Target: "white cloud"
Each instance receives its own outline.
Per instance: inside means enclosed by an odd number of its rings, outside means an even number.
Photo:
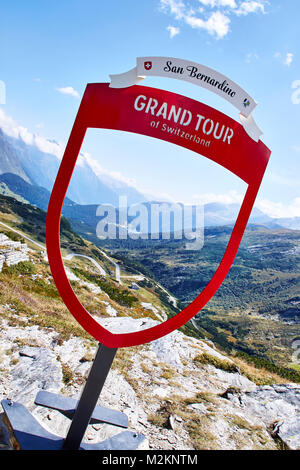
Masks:
[[[227,193],[223,194],[209,193],[204,193],[199,195],[197,194],[194,195],[193,198],[194,203],[201,204],[206,204],[214,202],[217,202],[225,204],[232,204],[234,203],[241,204],[243,200],[244,196],[245,195],[239,194],[236,190],[232,190]]]
[[[238,15],[247,15],[250,13],[265,13],[264,2],[260,0],[256,1],[250,0],[252,1],[243,1],[238,8],[235,13]]]
[[[186,9],[186,5],[180,0],[160,0],[160,4],[163,10],[168,11],[169,8],[171,15],[172,15],[176,18],[174,19],[180,20],[184,18]]]
[[[171,15],[175,17],[175,19],[183,21],[194,29],[201,29],[206,30],[209,34],[218,36],[216,38],[222,38],[228,33],[229,29],[230,19],[226,15],[219,11],[215,11],[211,13],[207,18],[197,16],[194,10],[188,7],[185,3],[180,0],[160,0],[163,10],[171,13]]]
[[[300,80],[296,80],[292,82],[291,88],[295,90],[292,94],[291,96],[291,100],[293,104],[298,105],[300,104]]]
[[[194,29],[200,29],[204,30],[220,39],[226,36],[230,30],[230,15],[245,16],[252,13],[265,13],[265,8],[266,0],[249,0],[245,1],[237,0],[193,0],[191,4],[186,0],[160,0],[161,7],[164,12],[168,13],[178,21],[182,21]]]
[[[81,152],[80,155],[83,164],[84,160],[92,169],[96,176],[106,179],[113,180],[117,183],[118,182],[123,183],[129,186],[136,187],[136,180],[133,178],[128,178],[123,175],[119,172],[114,172],[103,168],[101,164],[96,160],[87,152]]]
[[[236,8],[236,4],[235,0],[219,0],[217,4],[220,6],[228,7],[232,8]]]
[[[210,35],[215,35],[219,38],[226,36],[229,30],[230,19],[225,15],[219,11],[215,11],[217,12],[212,13],[208,19],[204,20],[191,14],[185,17],[185,22],[193,28],[203,29],[207,31]]]
[[[285,204],[281,202],[275,202],[268,199],[262,198],[258,198],[254,206],[259,209],[264,213],[270,217],[275,218],[281,218],[300,217],[300,197],[297,197],[289,203]],[[244,195],[239,193],[235,190],[233,190],[223,194],[210,193],[206,193],[199,195],[194,195],[193,199],[193,203],[202,204],[206,204],[214,202],[225,204],[237,204],[241,205],[244,199]]]
[[[79,98],[79,94],[73,87],[69,86],[66,87],[58,88],[55,89],[59,92],[63,94],[70,95],[74,97]]]
[[[292,63],[294,58],[294,54],[290,52],[287,52],[284,57],[280,52],[275,52],[274,57],[279,60],[282,64],[287,66],[289,67]]]
[[[265,199],[259,199],[256,204],[256,207],[271,217],[276,218],[281,218],[300,217],[300,197],[297,197],[288,204],[284,204],[280,202],[275,202]]]
[[[255,60],[259,60],[259,55],[256,53],[249,53],[246,55],[245,62],[249,63]]]
[[[175,27],[170,25],[166,28],[169,32],[169,34],[171,39],[175,36],[179,34],[180,30],[178,27]]]
[[[292,62],[294,57],[293,53],[287,53],[285,59],[285,65],[290,66]]]
[[[236,8],[237,6],[235,0],[199,0],[203,5],[211,7],[211,8],[216,7],[225,7]]]
[[[63,154],[64,148],[63,144],[53,141],[51,141],[41,136],[32,133],[26,128],[18,124],[10,117],[5,114],[3,110],[0,109],[0,127],[3,131],[3,132],[12,137],[23,140],[27,145],[37,146],[36,147],[43,152],[52,154],[61,159]]]

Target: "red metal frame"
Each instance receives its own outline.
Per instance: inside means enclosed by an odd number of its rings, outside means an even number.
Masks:
[[[180,95],[155,88],[136,86],[120,89],[110,88],[108,83],[87,84],[53,188],[49,203],[46,224],[46,241],[49,262],[52,274],[58,290],[69,311],[87,332],[105,346],[113,348],[139,345],[159,338],[173,331],[183,325],[198,313],[214,295],[226,276],[235,258],[256,198],[271,152],[261,141],[257,142],[251,139],[240,124],[224,114],[202,103]],[[66,194],[87,128],[100,128],[124,131],[145,135],[167,141],[186,148],[213,160],[239,177],[248,184],[247,190],[225,252],[219,266],[211,280],[194,301],[175,316],[160,324],[149,329],[130,333],[114,334],[104,328],[90,315],[77,298],[70,284],[65,271],[60,248],[60,221],[62,208]],[[134,107],[135,98],[140,95],[156,99],[160,103],[165,103],[189,110],[193,116],[200,114],[232,129],[235,133],[229,143],[214,139],[209,147],[201,146],[191,139],[184,139],[178,135],[163,132],[159,127],[152,127],[150,123],[156,118],[150,113],[139,112]],[[195,127],[191,125],[183,127],[186,133],[195,134]],[[170,125],[170,121],[164,121]]]

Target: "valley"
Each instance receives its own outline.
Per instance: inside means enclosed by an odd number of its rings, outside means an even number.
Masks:
[[[100,219],[97,213],[96,194],[101,194],[102,203],[110,203],[116,208],[119,196],[126,196],[128,204],[143,204],[148,211],[151,202],[128,186],[98,177],[81,155],[82,160],[75,173],[75,177],[64,203],[61,224],[61,245],[64,261],[73,277],[86,285],[94,285],[116,301],[129,305],[112,305],[113,309],[122,314],[137,317],[149,314],[160,320],[174,315],[191,302],[207,284],[216,270],[224,253],[239,208],[238,204],[209,203],[204,206],[204,247],[200,250],[187,250],[184,240],[165,239],[151,240],[113,240],[97,238],[96,229]],[[299,218],[274,219],[254,208],[235,261],[227,277],[211,301],[182,330],[194,336],[212,341],[226,352],[243,355],[248,361],[268,361],[269,367],[281,367],[297,372],[298,365],[293,362],[293,346],[300,336],[299,318],[300,306],[300,229]],[[0,185],[1,221],[44,246],[46,213],[51,189],[57,170],[59,161],[55,155],[45,153],[35,145],[29,145],[20,139],[9,137],[0,131]],[[133,300],[134,308],[130,305],[132,296],[141,300]],[[97,310],[91,301],[92,312]],[[86,188],[93,188],[92,193]],[[189,224],[194,225],[191,218]]]
[[[299,449],[299,391],[300,375],[296,347],[300,343],[299,312],[299,277],[300,231],[287,229],[258,211],[254,211],[233,266],[217,294],[194,319],[176,331],[156,341],[134,348],[119,348],[102,400],[129,415],[130,429],[145,434],[152,449]],[[67,276],[74,292],[84,307],[97,322],[114,332],[132,331],[153,326],[175,315],[197,296],[211,278],[218,266],[230,236],[237,206],[210,204],[205,207],[204,247],[200,250],[187,250],[184,240],[167,239],[151,240],[101,240],[96,237],[96,204],[79,204],[66,197],[61,222],[61,250]],[[1,173],[0,178],[0,232],[4,241],[26,242],[28,259],[9,266],[4,262],[0,276],[1,350],[0,396],[20,400],[31,408],[37,391],[44,387],[69,396],[79,396],[98,344],[80,325],[66,308],[53,281],[48,262],[45,244],[45,222],[50,191],[14,173]],[[69,423],[37,406],[34,413],[57,434],[65,434]],[[90,442],[107,438],[117,431],[105,426],[90,427],[85,438]],[[10,448],[4,434],[0,438],[0,448]],[[297,219],[285,222],[298,225]],[[5,429],[0,417],[0,430]]]
[[[286,229],[271,230],[261,226],[249,226],[246,232],[234,263],[225,280],[215,295],[205,307],[196,317],[193,323],[197,328],[199,336],[210,339],[227,351],[233,351],[252,357],[257,356],[285,367],[295,367],[291,360],[293,352],[293,342],[300,338],[300,258],[299,254],[300,232]],[[144,241],[135,242],[135,247],[132,242],[120,241],[102,241],[102,245],[111,250],[120,262],[130,263],[134,272],[145,274],[151,286],[151,279],[157,279],[178,301],[178,306],[183,308],[197,296],[207,284],[217,268],[225,250],[231,231],[230,227],[206,228],[204,246],[201,250],[190,251],[185,249],[184,242],[176,240]]]

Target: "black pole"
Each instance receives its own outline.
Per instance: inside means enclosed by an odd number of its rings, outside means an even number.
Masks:
[[[104,384],[117,350],[117,348],[109,348],[101,344],[100,343],[97,352],[79,401],[66,438],[63,447],[66,450],[75,450],[79,449],[81,443],[91,418]]]

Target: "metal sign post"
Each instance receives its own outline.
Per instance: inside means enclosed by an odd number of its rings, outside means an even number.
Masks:
[[[63,448],[71,450],[78,449],[83,438],[88,425],[92,416],[93,412],[111,366],[117,350],[116,348],[108,348],[100,343],[97,352],[87,380],[70,426]]]
[[[91,444],[82,442],[89,423],[101,422],[124,428],[128,428],[128,417],[123,413],[96,405],[118,348],[109,348],[99,343],[97,352],[79,401],[70,398],[44,391],[39,392],[35,400],[35,404],[57,410],[72,420],[66,438],[62,438],[46,431],[23,405],[7,400],[1,402],[9,427],[14,438],[14,446],[23,450],[135,450],[145,439],[144,435],[135,432],[125,431],[102,442]]]

